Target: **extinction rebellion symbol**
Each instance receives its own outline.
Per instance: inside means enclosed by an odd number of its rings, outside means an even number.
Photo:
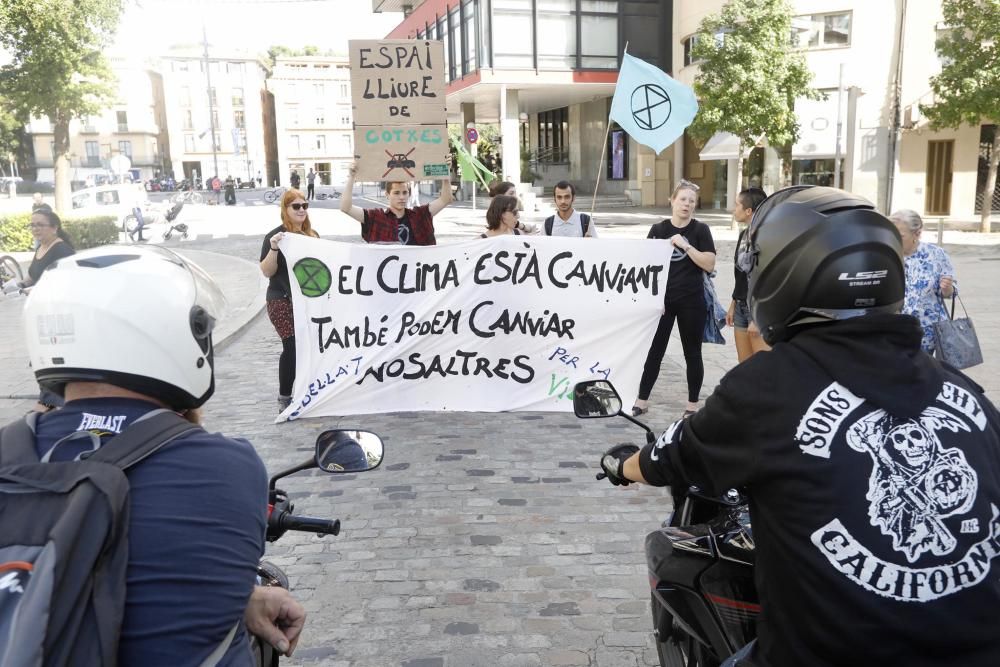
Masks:
[[[668,120],[672,112],[672,105],[668,93],[661,87],[655,84],[644,84],[634,89],[631,98],[631,110],[633,119],[641,130],[654,130],[664,125]]]
[[[324,295],[330,288],[332,281],[331,273],[328,267],[318,259],[308,257],[300,260],[293,266],[293,272],[300,287],[302,294],[307,297],[318,297]]]

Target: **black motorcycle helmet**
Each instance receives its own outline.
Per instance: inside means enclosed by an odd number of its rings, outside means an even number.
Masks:
[[[905,279],[900,236],[895,226],[866,200],[850,193],[830,187],[795,186],[778,191],[764,201],[755,212],[739,256],[740,268],[748,273],[748,301],[752,316],[766,342],[772,344],[789,339],[798,326],[841,320],[876,312],[895,313],[900,311],[904,299]]]

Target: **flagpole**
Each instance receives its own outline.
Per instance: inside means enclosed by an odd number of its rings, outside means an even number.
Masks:
[[[593,214],[596,207],[596,198],[604,162],[606,156],[608,141],[610,130],[611,119],[609,110],[608,120],[606,126],[606,134],[602,149],[602,154],[599,162],[594,192],[592,199],[592,204],[590,214],[592,220]],[[623,51],[623,55],[627,53],[628,42],[627,40]]]

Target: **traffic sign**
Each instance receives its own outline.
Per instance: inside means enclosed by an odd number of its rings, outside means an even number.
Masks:
[[[474,128],[468,128],[467,130],[466,137],[469,143],[474,144],[478,141],[479,136],[478,131]]]

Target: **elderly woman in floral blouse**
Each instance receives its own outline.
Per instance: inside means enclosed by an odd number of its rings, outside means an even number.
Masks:
[[[951,298],[957,290],[953,266],[946,252],[940,246],[920,241],[923,224],[921,217],[914,210],[902,209],[889,216],[901,234],[903,248],[906,283],[903,313],[917,317],[923,330],[922,348],[932,354],[937,346],[933,323],[950,318],[942,300]]]

